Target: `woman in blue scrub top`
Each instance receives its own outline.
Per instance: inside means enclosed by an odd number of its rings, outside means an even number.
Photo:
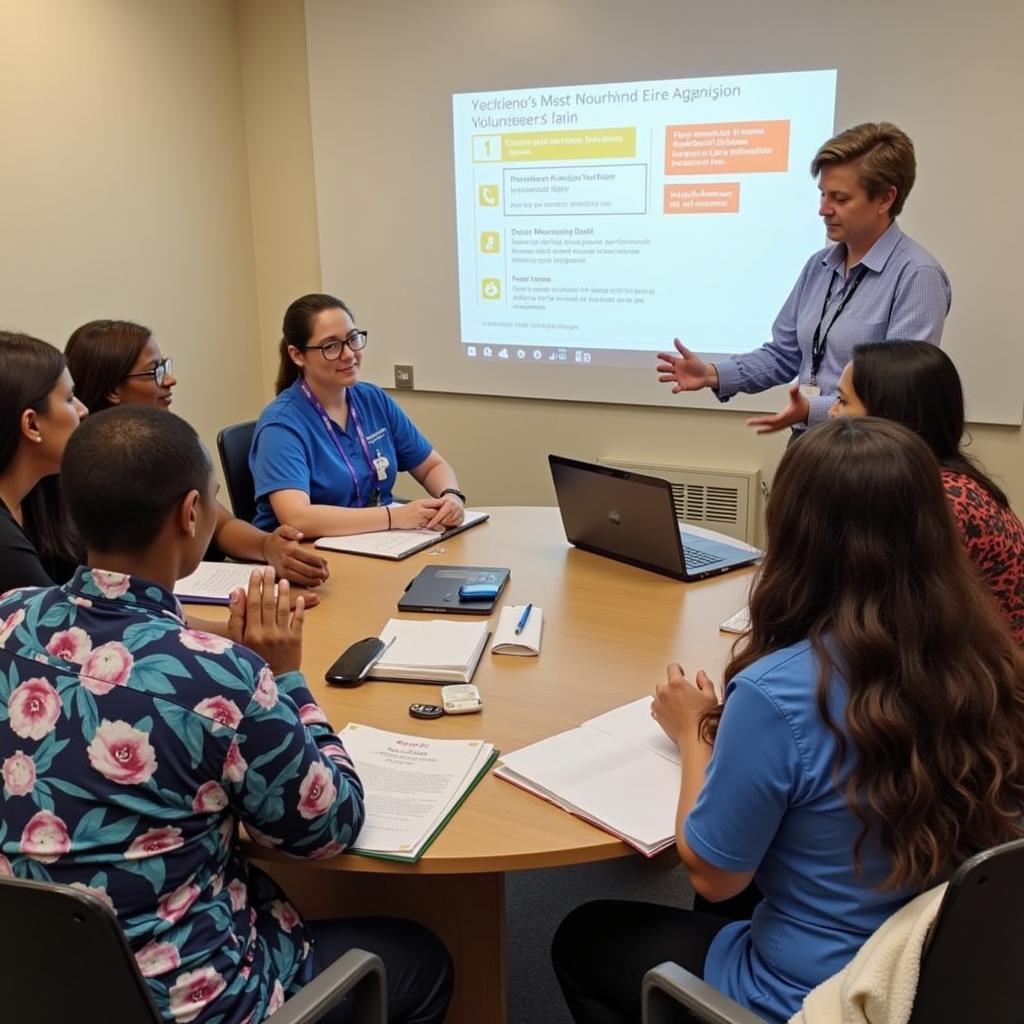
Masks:
[[[256,526],[272,530],[281,520],[293,525],[308,537],[419,528],[441,531],[462,523],[465,501],[453,470],[383,389],[357,379],[368,332],[357,329],[346,303],[330,295],[309,294],[291,303],[284,316],[276,399],[260,414],[249,453],[257,501]],[[396,475],[407,470],[431,496],[391,506]]]
[[[751,920],[737,921],[709,913],[620,901],[593,902],[575,910],[561,925],[552,946],[555,969],[575,1021],[602,1024],[639,1021],[641,984],[646,969],[674,960],[770,1022],[787,1021],[811,989],[844,967],[874,930],[914,895],[947,878],[965,858],[1024,833],[1024,659],[961,548],[934,458],[922,439],[892,421],[868,418],[839,419],[811,431],[783,456],[768,505],[765,555],[750,600],[750,628],[725,671],[725,702],[720,707],[704,672],[688,677],[679,665],[671,665],[652,702],[652,715],[681,751],[676,846],[695,891],[714,903],[729,899],[755,879],[763,896]]]

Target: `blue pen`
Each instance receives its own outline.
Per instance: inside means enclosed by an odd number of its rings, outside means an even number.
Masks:
[[[515,629],[515,635],[520,635],[526,625],[532,609],[532,603],[529,603],[525,608],[519,620]]]

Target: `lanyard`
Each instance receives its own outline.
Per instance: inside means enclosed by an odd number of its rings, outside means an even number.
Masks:
[[[827,327],[822,336],[822,327],[832,296],[834,273],[830,278],[819,321],[813,336],[811,350],[812,361],[811,372],[811,384],[815,386],[826,349],[828,334],[854,295],[865,275],[868,268],[862,264],[853,282]]]
[[[363,507],[362,496],[357,474],[347,454],[341,445],[336,433],[333,423],[319,399],[313,394],[304,380],[300,379],[299,385],[302,392],[315,409],[322,421],[328,434],[342,458],[350,474],[355,493],[357,506]],[[358,439],[369,467],[375,472],[374,464],[362,429],[357,409],[354,402],[348,401],[349,412],[355,428]]]

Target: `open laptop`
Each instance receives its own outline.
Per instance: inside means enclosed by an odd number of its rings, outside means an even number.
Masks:
[[[706,538],[681,528],[676,515],[670,483],[665,480],[605,466],[575,460],[551,454],[548,458],[567,541],[579,548],[680,580],[695,581],[756,562],[761,552]]]

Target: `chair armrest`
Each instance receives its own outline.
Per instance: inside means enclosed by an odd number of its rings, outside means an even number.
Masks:
[[[675,963],[665,962],[647,972],[643,981],[642,996],[642,1024],[668,1024],[672,1019],[672,1005],[680,1004],[705,1024],[765,1024],[762,1018],[751,1012]]]
[[[314,1024],[343,999],[351,990],[354,994],[353,1024],[387,1024],[387,996],[385,968],[379,956],[354,948],[346,953],[292,997],[279,1009],[265,1019],[264,1024]]]

